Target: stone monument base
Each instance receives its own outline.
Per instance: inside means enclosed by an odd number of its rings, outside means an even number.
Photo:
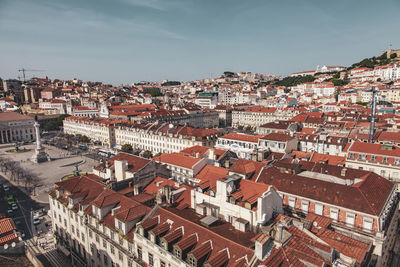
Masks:
[[[44,150],[43,148],[39,149],[36,149],[34,154],[31,159],[31,161],[35,163],[39,163],[48,161],[52,160],[50,158]]]

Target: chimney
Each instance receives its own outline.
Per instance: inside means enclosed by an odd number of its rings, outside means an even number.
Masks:
[[[277,241],[282,242],[283,234],[283,225],[279,223],[277,229],[278,227],[279,240]]]
[[[106,160],[105,163],[105,167],[108,168],[110,167],[110,164],[108,160]]]
[[[140,190],[139,185],[138,184],[134,184],[133,186],[134,190],[134,195],[137,195],[141,193]]]
[[[209,151],[209,159],[214,160],[216,160],[216,157],[215,152],[213,148],[212,147]]]
[[[271,244],[271,238],[269,235],[265,234],[261,234],[255,241],[255,256],[260,260],[264,260],[268,254],[268,252],[272,249]]]
[[[117,181],[121,181],[125,179],[126,177],[126,172],[128,168],[128,162],[125,160],[115,160],[114,163],[115,173],[115,177]]]
[[[346,176],[347,170],[347,168],[342,168],[341,172],[341,176],[344,176],[342,177]]]

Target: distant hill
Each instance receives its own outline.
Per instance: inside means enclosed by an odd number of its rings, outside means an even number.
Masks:
[[[366,58],[357,63],[352,64],[348,69],[349,70],[356,68],[363,67],[373,68],[380,65],[384,65],[394,63],[399,63],[400,61],[400,50],[389,50],[377,57]]]

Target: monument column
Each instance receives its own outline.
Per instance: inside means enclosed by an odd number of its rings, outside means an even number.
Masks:
[[[36,147],[35,152],[31,159],[33,162],[37,163],[44,162],[50,160],[49,156],[47,154],[44,150],[41,145],[40,135],[39,124],[36,120],[34,124],[36,136]]]

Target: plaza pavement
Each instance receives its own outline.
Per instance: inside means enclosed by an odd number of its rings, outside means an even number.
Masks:
[[[30,171],[38,176],[40,180],[36,189],[35,195],[31,195],[32,198],[41,203],[48,203],[48,197],[47,193],[54,185],[54,183],[59,181],[64,176],[72,173],[75,168],[74,164],[79,162],[79,172],[91,172],[94,166],[98,165],[98,162],[85,156],[81,156],[71,155],[68,151],[51,146],[44,145],[45,150],[53,160],[41,163],[34,163],[30,161],[30,159],[34,153],[35,145],[27,145],[21,146],[32,150],[27,152],[15,153],[8,153],[7,150],[14,149],[13,144],[0,145],[0,157],[4,157],[16,161],[20,162],[21,167]],[[8,176],[2,175],[5,177],[9,180]]]

